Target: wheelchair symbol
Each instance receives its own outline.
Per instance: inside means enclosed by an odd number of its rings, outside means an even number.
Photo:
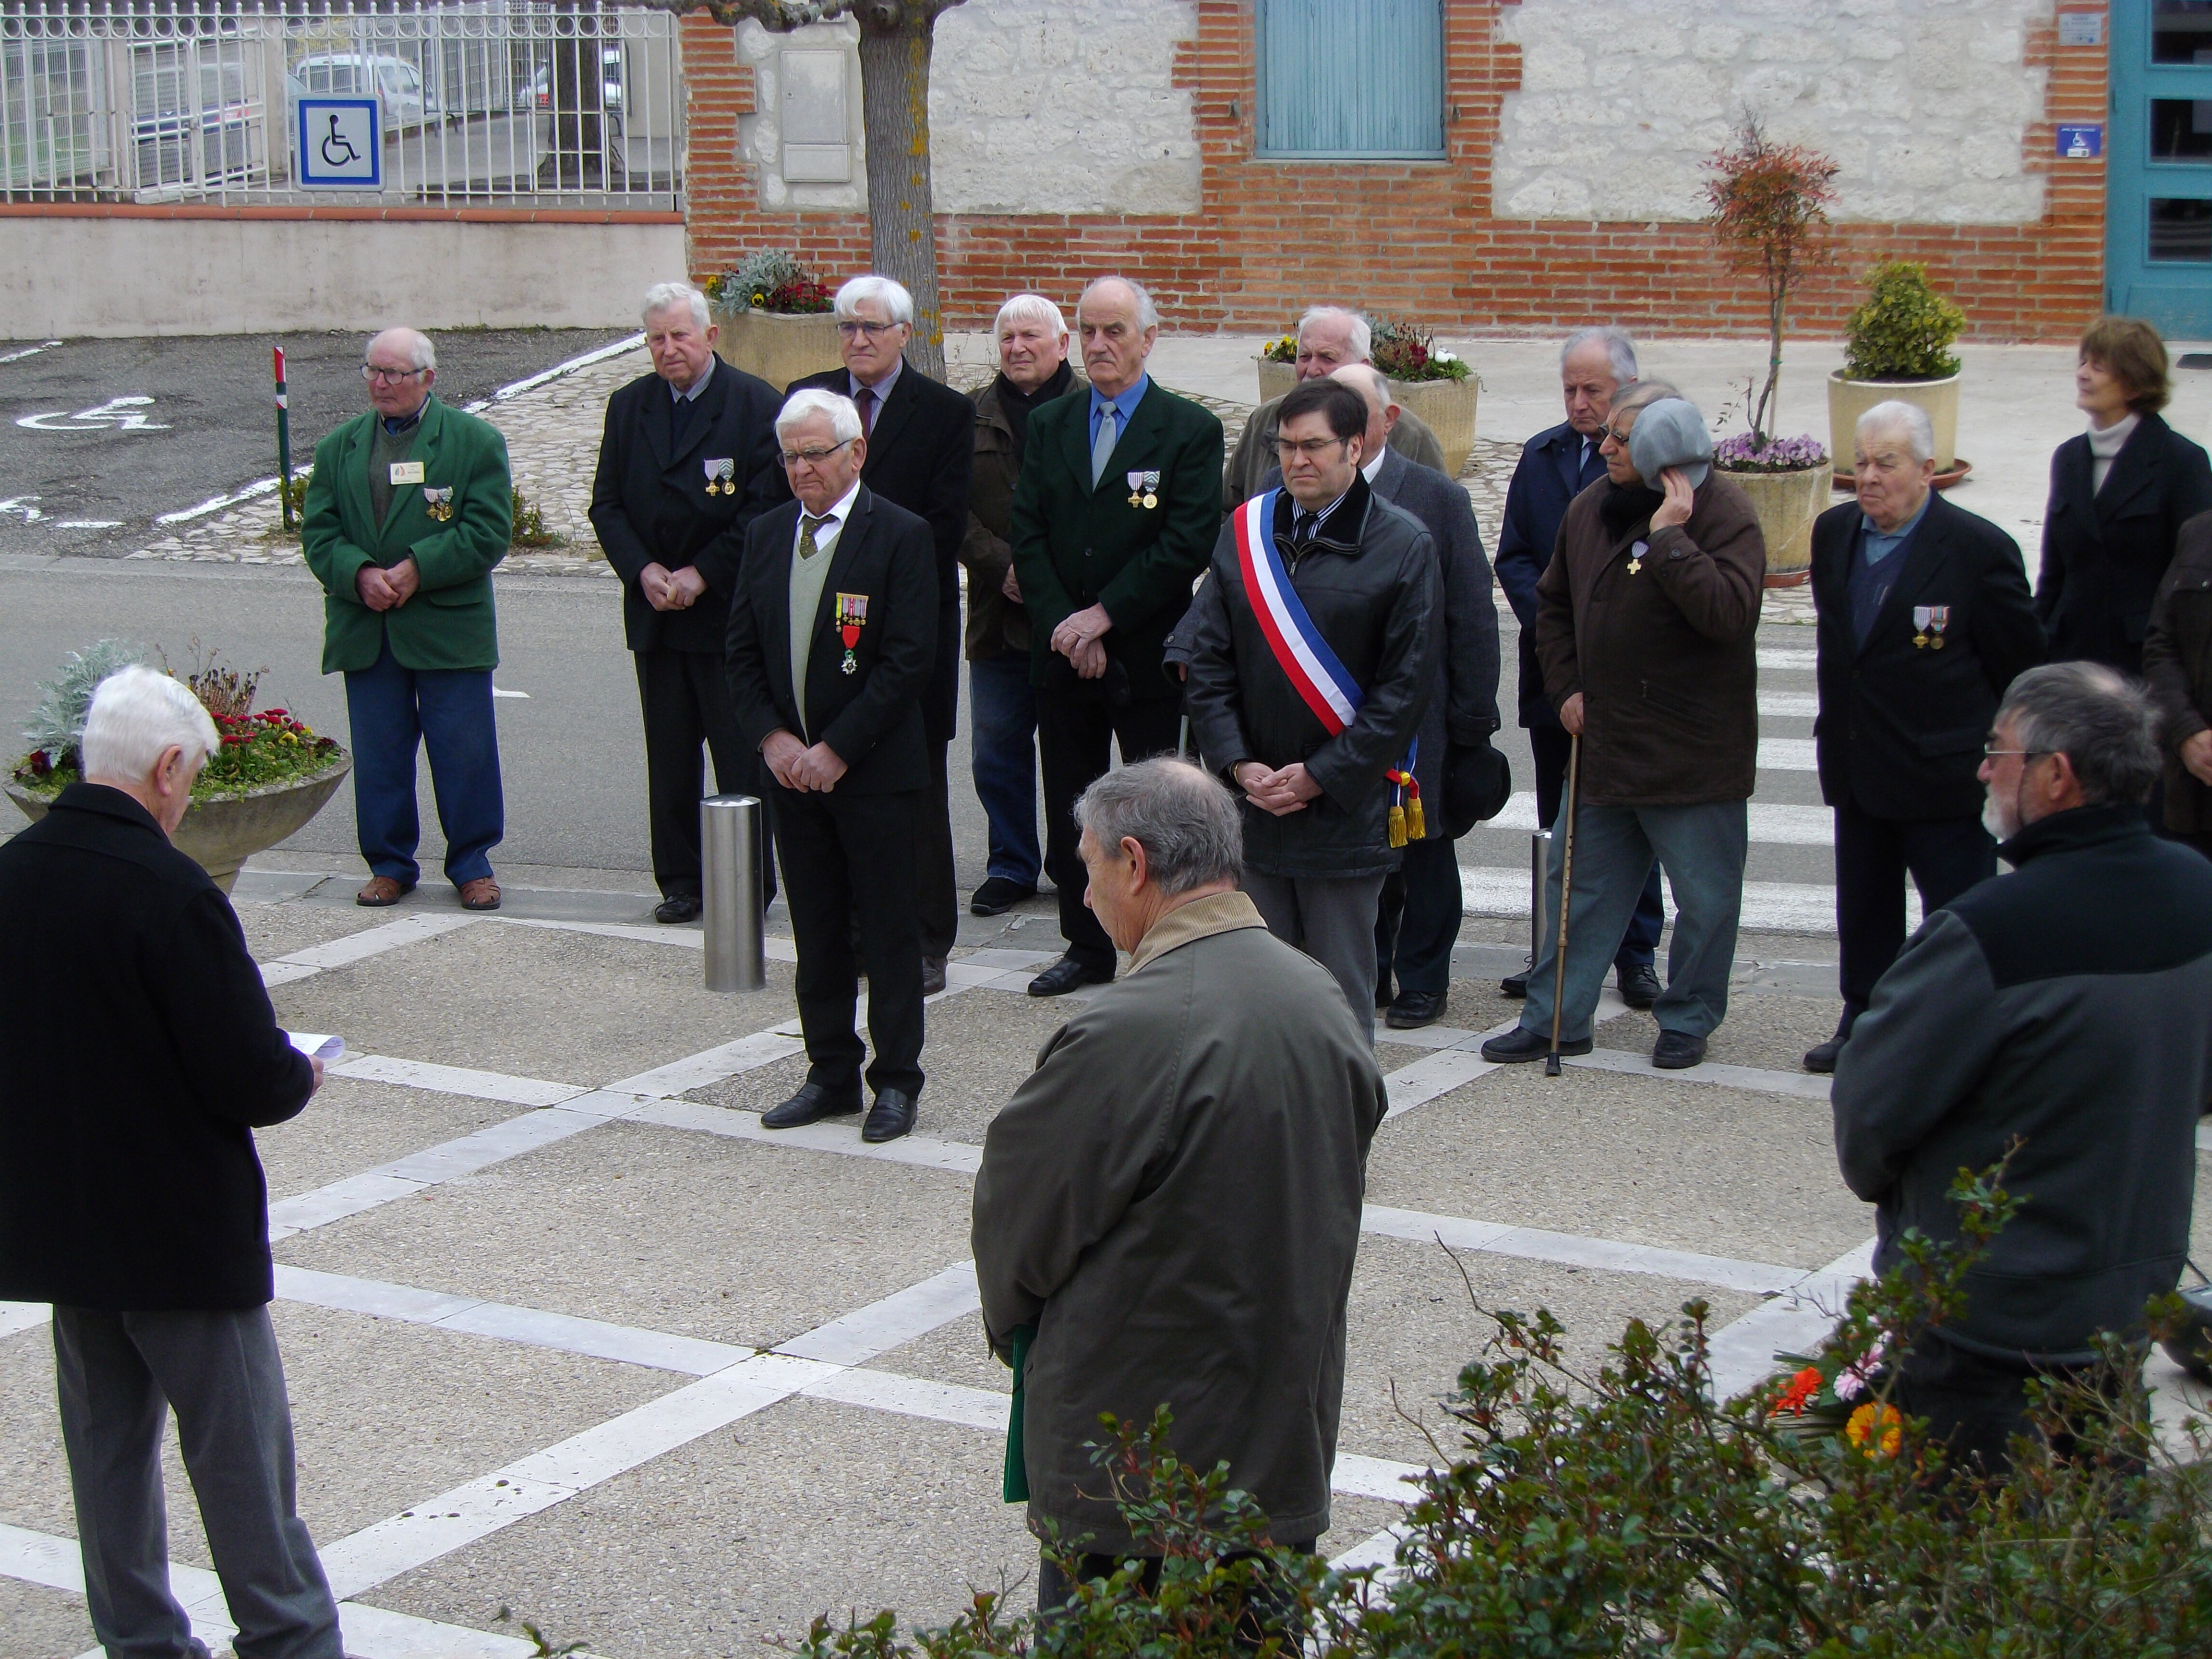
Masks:
[[[321,155],[325,165],[334,169],[356,163],[359,159],[358,153],[349,141],[338,129],[339,116],[334,112],[328,115],[328,131],[320,143]]]

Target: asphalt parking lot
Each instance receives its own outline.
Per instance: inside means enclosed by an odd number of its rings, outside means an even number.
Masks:
[[[352,331],[301,335],[0,342],[0,552],[118,556],[173,527],[157,521],[222,498],[277,470],[270,348],[286,349],[295,467],[305,467],[317,440],[366,404],[357,369],[367,337]],[[440,397],[459,405],[625,336],[626,331],[514,330],[436,332]]]

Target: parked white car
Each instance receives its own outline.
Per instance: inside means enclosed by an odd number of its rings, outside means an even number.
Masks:
[[[386,133],[435,124],[444,118],[435,99],[427,91],[417,67],[402,58],[381,54],[342,53],[304,57],[286,76],[288,99],[294,107],[302,97],[374,97],[380,100],[383,127]]]

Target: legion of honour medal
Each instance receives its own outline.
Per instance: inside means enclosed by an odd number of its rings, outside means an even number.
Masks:
[[[1141,507],[1146,509],[1155,509],[1158,506],[1157,492],[1162,476],[1158,471],[1131,471],[1125,475],[1132,490],[1127,501],[1132,507]]]
[[[454,511],[453,501],[454,487],[433,487],[425,485],[422,489],[427,515],[434,521],[443,523],[451,520]]]
[[[705,492],[710,495],[737,494],[737,487],[734,483],[734,465],[732,458],[707,458],[702,459],[702,467],[706,477]]]
[[[840,672],[848,675],[857,672],[858,665],[855,652],[867,614],[868,595],[840,592],[836,595],[836,618],[844,647]]]

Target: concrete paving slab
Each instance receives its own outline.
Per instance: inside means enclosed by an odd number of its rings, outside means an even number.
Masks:
[[[796,1398],[692,1443],[363,1596],[367,1601],[449,1623],[483,1626],[501,1604],[536,1623],[556,1642],[586,1640],[595,1652],[633,1659],[752,1651],[763,1638],[801,1638],[813,1616],[894,1607],[920,1625],[943,1624],[961,1609],[968,1586],[1033,1581],[1036,1545],[1023,1528],[1021,1507],[998,1502],[1003,1443],[988,1433]]]
[[[1709,1039],[1707,1058],[1715,1063],[1802,1073],[1803,1053],[1832,1036],[1843,1011],[1840,996],[1817,997],[1802,996],[1731,996],[1727,1018]],[[1632,1012],[1602,1028],[1601,1046],[1649,1055],[1660,1029],[1652,1013]]]
[[[1340,1450],[1421,1464],[1435,1456],[1419,1429],[1400,1415],[1400,1408],[1421,1419],[1447,1453],[1457,1447],[1455,1427],[1434,1402],[1453,1388],[1461,1368],[1482,1353],[1496,1327],[1474,1307],[1458,1267],[1440,1246],[1363,1237],[1352,1291]],[[1545,1306],[1566,1327],[1569,1354],[1594,1366],[1632,1316],[1655,1324],[1674,1316],[1682,1303],[1700,1297],[1711,1305],[1715,1327],[1758,1306],[1758,1297],[1648,1277],[1528,1262],[1464,1252],[1458,1256],[1483,1306],[1530,1314]]]
[[[791,968],[769,963],[768,990],[722,997],[704,991],[696,955],[633,941],[546,929],[472,926],[280,988],[273,993],[280,1018],[291,1027],[342,1034],[355,1050],[580,1083],[605,1083],[776,1023],[793,1012]]]
[[[1852,1198],[1837,1176],[1828,1113],[1809,1103],[1723,1089],[1700,1089],[1574,1068],[1553,1079],[1535,1064],[1502,1068],[1384,1127],[1370,1156],[1369,1202],[1814,1268],[1872,1234],[1872,1210]]]
[[[58,1425],[51,1328],[43,1324],[0,1340],[0,1522],[48,1533],[75,1536],[75,1521]],[[0,1618],[0,1631],[9,1627]]]
[[[942,1327],[872,1361],[872,1369],[1005,1394],[1012,1391],[1012,1370],[989,1352],[981,1316],[980,1313]]]
[[[515,1106],[340,1077],[328,1077],[301,1113],[289,1122],[253,1132],[273,1200],[279,1200],[336,1182],[369,1165],[399,1158],[428,1146],[464,1135],[516,1115]]]
[[[279,956],[351,935],[392,920],[386,912],[354,906],[348,909],[301,902],[260,903],[241,901],[234,896],[234,905],[255,959],[265,963]]]
[[[94,1632],[82,1594],[53,1589],[14,1579],[0,1578],[0,1630],[6,1632],[9,1659],[77,1659],[95,1644]]]
[[[406,1200],[283,1242],[277,1255],[286,1263],[714,1340],[769,1347],[967,1256],[968,1188],[963,1176],[869,1160],[840,1158],[644,1125],[616,1122]]]

